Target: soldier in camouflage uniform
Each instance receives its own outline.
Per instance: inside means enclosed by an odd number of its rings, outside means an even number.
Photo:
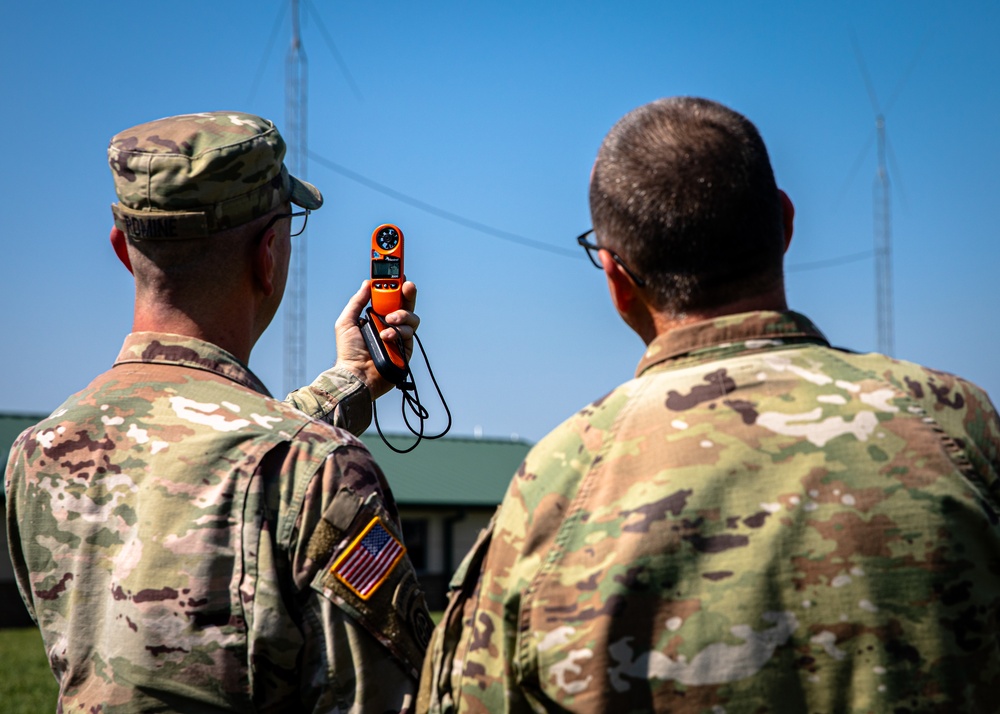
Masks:
[[[579,239],[605,274],[614,306],[648,346],[633,378],[567,420],[534,447],[514,477],[496,517],[454,576],[450,602],[425,659],[418,712],[669,712],[727,714],[770,712],[1000,712],[1000,527],[998,523],[1000,421],[985,392],[962,379],[880,355],[834,349],[807,318],[786,309],[781,260],[791,235],[793,208],[776,187],[763,141],[747,119],[711,101],[678,98],[654,102],[630,113],[607,135],[598,155],[589,189],[595,237]]]
[[[137,126],[112,138],[108,153],[118,197],[111,240],[118,255],[136,278],[135,324],[112,368],[18,438],[6,471],[11,552],[21,593],[41,632],[59,687],[60,712],[378,712],[411,710],[431,621],[401,539],[398,513],[384,476],[357,437],[371,421],[371,400],[392,387],[378,376],[355,323],[366,302],[367,284],[352,297],[336,324],[338,363],[282,402],[273,398],[246,365],[253,346],[276,312],[287,277],[293,221],[323,204],[317,189],[290,176],[282,163],[286,146],[272,122],[248,114],[221,112],[172,117]],[[405,284],[405,309],[389,315],[383,336],[413,339],[415,286]]]

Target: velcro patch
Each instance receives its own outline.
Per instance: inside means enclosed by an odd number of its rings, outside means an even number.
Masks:
[[[382,585],[407,550],[401,542],[393,536],[383,524],[380,517],[375,516],[361,533],[337,559],[329,571],[360,598],[365,601]]]
[[[115,225],[133,240],[174,240],[204,238],[210,234],[210,228],[206,214],[198,211],[181,211],[161,212],[136,210],[114,203],[111,207],[115,220]]]

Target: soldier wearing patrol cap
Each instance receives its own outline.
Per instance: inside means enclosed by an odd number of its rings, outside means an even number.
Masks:
[[[793,204],[776,186],[764,142],[748,119],[713,101],[681,97],[656,101],[630,112],[606,135],[589,184],[593,229],[577,239],[606,279],[614,308],[647,346],[633,378],[574,415],[535,446],[515,475],[498,513],[453,578],[451,599],[425,659],[418,712],[525,712],[529,711],[714,713],[799,712],[997,712],[1000,708],[1000,422],[987,394],[963,379],[885,356],[834,349],[806,316],[787,310],[781,261],[792,235]]]
[[[289,175],[283,163],[285,144],[272,122],[242,112],[216,112],[164,118],[126,130],[113,138],[107,151],[117,194],[111,245],[135,279],[134,326],[112,368],[17,439],[6,472],[11,553],[21,594],[39,626],[59,688],[60,710],[102,712],[405,711],[411,708],[431,621],[402,541],[397,508],[381,471],[358,438],[371,420],[372,400],[392,388],[377,374],[356,324],[369,295],[364,282],[336,321],[337,364],[282,401],[273,398],[247,365],[251,350],[279,307],[295,236],[323,201],[318,189]],[[386,339],[400,334],[408,346],[419,321],[413,311],[416,289],[404,284],[404,309],[387,316]]]

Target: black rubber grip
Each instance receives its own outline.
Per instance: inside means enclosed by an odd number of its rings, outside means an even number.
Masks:
[[[401,384],[407,376],[407,370],[401,368],[392,361],[385,345],[379,335],[374,321],[372,307],[366,307],[365,315],[359,321],[359,327],[369,352],[380,375],[388,381],[395,385]]]

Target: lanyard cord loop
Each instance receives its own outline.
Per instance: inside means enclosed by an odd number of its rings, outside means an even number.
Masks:
[[[420,351],[434,387],[447,416],[447,424],[441,432],[434,435],[424,434],[425,421],[429,418],[429,412],[420,401],[414,377],[410,367],[410,361],[406,355],[401,338],[397,337],[397,345],[403,358],[407,377],[396,387],[402,392],[401,403],[401,410],[404,422],[411,433],[417,437],[415,442],[404,448],[398,448],[388,441],[380,427],[377,410],[377,399],[373,404],[373,417],[377,432],[386,446],[396,453],[409,453],[424,439],[438,439],[447,434],[452,425],[452,416],[431,368],[427,355],[418,336],[414,332],[413,336]],[[411,413],[415,415],[419,423],[416,428],[410,423]]]

